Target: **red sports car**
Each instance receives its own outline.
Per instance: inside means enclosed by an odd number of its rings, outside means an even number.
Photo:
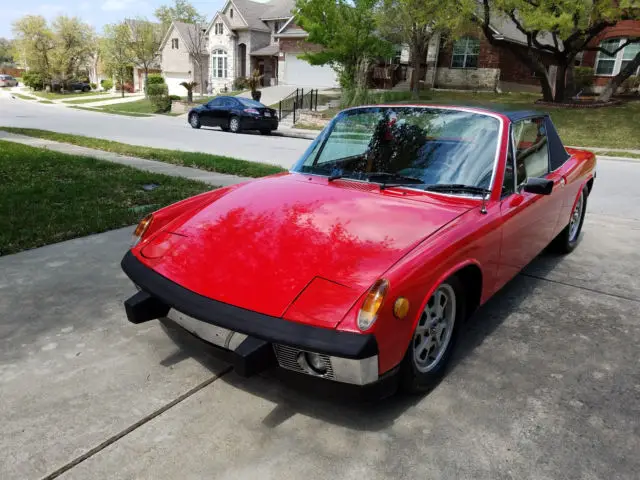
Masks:
[[[564,147],[548,115],[530,111],[505,113],[465,107],[380,105],[344,110],[325,128],[290,172],[208,192],[161,209],[143,219],[135,230],[135,244],[122,260],[122,268],[140,290],[124,303],[129,321],[136,323],[167,317],[212,345],[245,376],[273,366],[307,376],[366,387],[401,385],[412,392],[429,388],[443,375],[461,330],[461,324],[549,244],[564,253],[576,248],[595,175],[596,158],[592,153]]]

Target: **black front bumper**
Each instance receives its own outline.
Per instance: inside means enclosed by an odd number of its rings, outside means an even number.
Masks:
[[[131,280],[140,288],[141,292],[124,302],[128,319],[133,323],[139,323],[166,316],[169,309],[173,308],[200,321],[238,332],[267,342],[298,347],[303,350],[351,359],[363,359],[379,354],[375,335],[339,331],[306,325],[244,309],[205,297],[187,289],[159,274],[142,263],[129,251],[122,260],[121,267]]]

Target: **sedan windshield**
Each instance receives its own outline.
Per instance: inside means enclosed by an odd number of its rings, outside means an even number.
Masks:
[[[497,118],[484,114],[452,109],[443,109],[432,107],[367,107],[345,111],[339,115],[310,153],[294,170],[301,172],[328,176],[331,180],[339,178],[347,178],[378,183],[386,186],[399,185],[437,191],[478,195],[490,188],[498,145],[500,122]]]

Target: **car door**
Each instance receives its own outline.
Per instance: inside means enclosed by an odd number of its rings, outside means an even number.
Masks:
[[[502,241],[500,259],[500,277],[508,279],[513,277],[532,260],[549,244],[553,237],[562,201],[561,190],[564,186],[562,176],[549,172],[549,148],[546,133],[544,117],[532,117],[513,122],[511,126],[511,150],[508,161],[512,162],[510,179],[506,174],[501,203],[502,227]],[[529,193],[522,190],[522,185],[532,176],[554,180],[552,195],[545,195]]]
[[[219,119],[220,109],[222,105],[222,98],[215,98],[206,104],[204,109],[200,112],[200,116],[201,124],[207,126],[219,126]]]
[[[238,103],[237,100],[230,98],[223,98],[223,107],[221,108],[220,119],[220,127],[226,127],[229,125],[229,121],[234,112],[233,112],[237,107]]]

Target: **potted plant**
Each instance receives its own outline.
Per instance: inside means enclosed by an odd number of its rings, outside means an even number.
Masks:
[[[251,90],[251,94],[252,98],[256,101],[260,101],[261,95],[261,91],[257,90],[263,77],[258,70],[254,70],[251,76],[249,77],[247,82],[248,86]]]

